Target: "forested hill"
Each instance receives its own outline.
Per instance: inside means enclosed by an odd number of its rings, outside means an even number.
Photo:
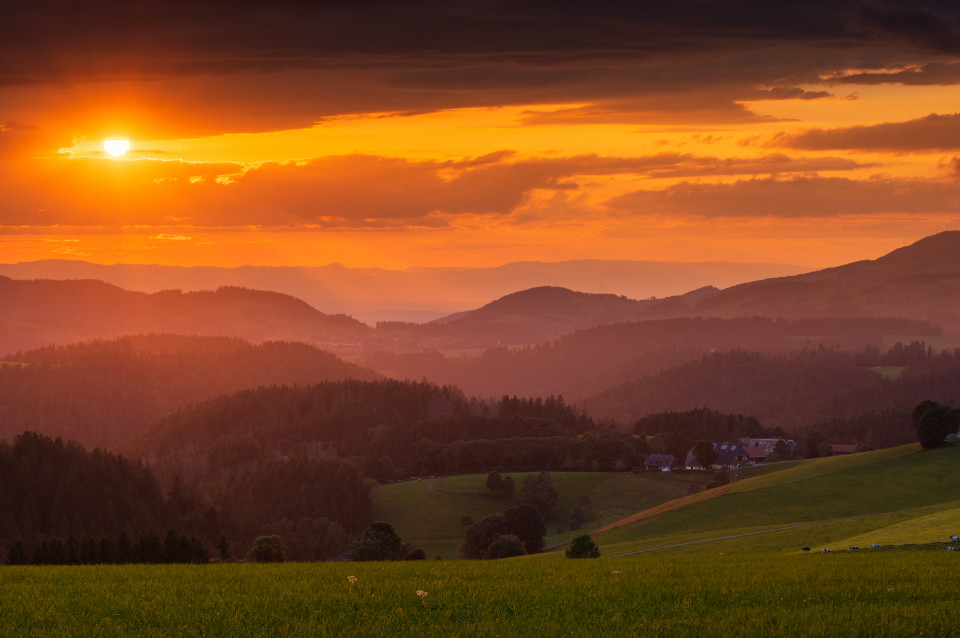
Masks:
[[[14,280],[0,275],[0,354],[47,345],[154,332],[217,336],[234,336],[257,342],[265,340],[294,340],[333,345],[359,340],[372,330],[367,326],[345,315],[326,315],[298,299],[284,294],[224,286],[214,291],[183,292],[174,289],[150,294],[129,291],[95,280]]]
[[[8,441],[0,439],[0,539],[31,539],[47,536],[115,535],[125,532],[135,535],[149,530],[180,526],[177,513],[168,508],[163,495],[152,473],[141,465],[112,454],[100,451],[88,452],[78,444],[52,440],[34,433],[24,433]]]
[[[155,421],[162,419],[177,408],[245,388],[276,384],[305,384],[352,378],[370,380],[380,377],[376,372],[345,362],[331,354],[302,343],[272,342],[254,345],[239,339],[166,335],[148,335],[62,346],[54,346],[10,355],[0,369],[0,437],[10,438],[29,429],[54,437],[63,436],[89,446],[115,447]]]
[[[130,452],[149,462],[163,477],[178,474],[201,481],[249,463],[286,456],[312,458],[340,457],[378,460],[385,456],[399,469],[417,466],[416,458],[431,446],[459,441],[561,436],[573,438],[596,429],[594,422],[556,396],[545,399],[504,398],[489,403],[466,398],[459,389],[426,383],[385,380],[376,382],[342,381],[302,387],[276,386],[238,392],[183,409],[142,434]],[[368,476],[381,475],[371,471]]]
[[[445,357],[437,352],[420,352],[402,355],[379,354],[365,363],[391,377],[413,379],[426,378],[436,383],[456,385],[470,395],[487,396],[518,394],[524,396],[543,396],[561,394],[570,401],[576,402],[616,385],[702,357],[705,353],[739,348],[751,350],[778,351],[794,350],[821,344],[855,350],[868,345],[882,347],[888,335],[910,335],[911,340],[939,335],[941,331],[935,326],[918,320],[879,319],[815,319],[791,321],[757,317],[727,319],[698,317],[641,321],[600,326],[575,332],[548,343],[520,349],[493,348],[476,357]]]
[[[870,447],[886,447],[914,441],[917,436],[910,415],[912,408],[925,399],[952,405],[960,404],[960,350],[934,353],[920,341],[885,352],[870,347],[853,353],[823,348],[784,353],[764,353],[739,350],[712,353],[685,364],[648,375],[595,395],[585,402],[586,408],[595,418],[613,418],[629,423],[653,412],[688,410],[705,405],[721,411],[755,415],[765,426],[780,427],[796,434],[818,430],[834,442],[855,443]]]
[[[221,490],[212,490],[210,484],[187,485],[177,477],[161,484],[148,466],[99,449],[90,452],[78,444],[25,431],[8,442],[0,439],[0,562],[78,563],[127,562],[205,562],[215,546],[233,557],[243,557],[256,535],[281,534],[287,545],[288,557],[295,560],[324,559],[344,551],[349,535],[361,531],[370,521],[370,490],[355,467],[338,460],[266,459],[257,464],[234,467],[219,477]]]

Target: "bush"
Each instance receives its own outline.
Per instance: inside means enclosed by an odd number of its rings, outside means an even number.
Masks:
[[[284,562],[286,549],[280,536],[274,535],[256,537],[249,554],[250,561],[259,562]]]
[[[566,550],[565,554],[567,558],[596,558],[600,556],[600,552],[598,547],[589,534],[585,534],[580,536],[575,537],[572,542],[570,547]]]
[[[491,559],[497,559],[513,557],[525,555],[526,551],[523,542],[513,533],[508,535],[502,535],[492,542],[484,554],[484,558]]]
[[[390,524],[382,521],[378,521],[370,524],[357,542],[351,556],[353,561],[368,561],[401,560],[404,554],[402,541]]]

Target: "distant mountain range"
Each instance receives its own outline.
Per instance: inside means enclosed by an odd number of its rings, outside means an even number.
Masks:
[[[511,333],[524,337],[518,342],[529,342],[532,334],[541,334],[551,338],[593,325],[652,319],[705,316],[730,318],[751,316],[780,317],[787,319],[893,317],[922,320],[940,325],[947,333],[960,336],[960,231],[948,231],[924,239],[879,258],[797,275],[764,279],[722,289],[706,286],[683,295],[637,301],[617,296],[579,293],[557,288],[536,288],[509,295],[470,312],[461,313],[433,322],[449,332],[453,326],[474,335],[485,331],[487,339],[508,340]]]
[[[540,286],[512,293],[472,310],[455,313],[427,323],[384,322],[375,329],[344,314],[330,314],[288,294],[228,286],[202,291],[165,290],[151,293],[129,291],[101,281],[72,278],[68,280],[18,280],[0,276],[0,352],[138,333],[165,333],[240,337],[256,343],[266,340],[305,341],[354,360],[364,359],[376,352],[421,352],[425,350],[474,349],[543,343],[577,331],[609,324],[686,317],[764,317],[792,319],[896,317],[938,324],[946,334],[960,336],[960,230],[931,236],[880,258],[809,273],[765,279],[724,288],[704,286],[682,295],[640,300],[609,294],[578,292],[555,286]],[[530,273],[549,265],[513,264],[495,276],[492,269],[435,272],[431,275],[449,280],[474,278],[473,292],[491,284],[504,285],[503,272]],[[141,274],[172,273],[176,270],[153,267],[102,267],[88,264],[79,268],[104,268],[115,274],[142,268]],[[286,269],[213,269],[222,274],[260,272],[275,277]],[[581,274],[612,268],[611,262],[585,262]],[[383,287],[379,285],[355,294],[371,297]],[[56,270],[70,262],[36,262]],[[408,276],[394,271],[382,271],[387,278]]]
[[[227,286],[274,291],[294,296],[327,313],[348,314],[371,325],[383,320],[424,322],[477,307],[505,295],[533,287],[552,286],[592,293],[614,293],[637,299],[673,295],[707,285],[725,287],[762,278],[797,274],[811,270],[801,266],[780,264],[713,262],[692,263],[674,262],[593,260],[553,262],[518,262],[491,268],[418,268],[403,270],[350,268],[337,264],[318,267],[178,267],[151,265],[104,265],[68,260],[49,260],[0,265],[0,274],[14,279],[97,279],[131,291],[152,293],[164,290],[201,291]]]

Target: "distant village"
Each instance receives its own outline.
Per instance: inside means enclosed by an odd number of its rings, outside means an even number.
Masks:
[[[650,454],[643,463],[646,470],[670,471],[675,470],[723,471],[775,461],[793,459],[799,446],[795,440],[776,438],[744,438],[735,443],[724,442],[711,444],[715,454],[713,462],[705,466],[698,460],[695,448],[691,448],[682,462],[670,454]],[[854,444],[829,444],[830,450],[829,457],[855,453],[858,447]]]

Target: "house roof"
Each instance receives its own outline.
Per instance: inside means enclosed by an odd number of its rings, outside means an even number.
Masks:
[[[668,467],[672,465],[677,461],[674,455],[660,454],[652,454],[647,457],[645,463],[647,466]]]
[[[752,447],[745,447],[743,448],[749,458],[753,459],[758,458],[765,458],[768,454],[767,450],[761,446],[754,446]]]
[[[713,447],[717,454],[717,458],[713,465],[722,466],[733,466],[738,465],[743,462],[741,458],[748,457],[747,453],[741,445],[729,443],[713,443]],[[690,467],[701,467],[697,461],[691,449],[687,454],[685,461],[685,466]]]

